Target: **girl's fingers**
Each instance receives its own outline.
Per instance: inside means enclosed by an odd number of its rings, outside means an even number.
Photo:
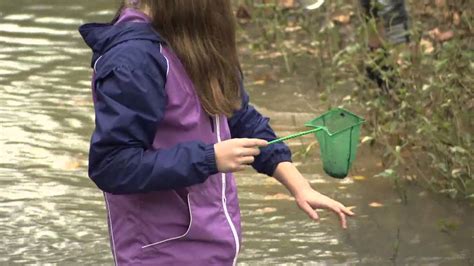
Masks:
[[[251,148],[256,147],[264,147],[268,145],[268,142],[264,140],[260,139],[242,139],[242,145],[245,147]]]
[[[342,228],[347,229],[347,219],[346,215],[352,216],[355,214],[352,212],[343,205],[342,204],[338,204],[342,206],[340,207],[334,207],[333,210],[338,216],[339,214],[339,218],[341,221]]]
[[[260,153],[260,149],[256,148],[244,148],[242,151],[241,156],[258,156]]]
[[[312,219],[316,221],[319,221],[319,216],[315,210],[306,202],[304,202],[300,204],[301,209]]]
[[[347,223],[346,216],[342,211],[338,211],[340,212],[337,212],[339,216],[341,223],[342,227],[345,229],[347,229]]]
[[[346,215],[353,216],[356,214],[347,208],[345,207],[341,209]]]
[[[244,157],[241,157],[240,162],[240,163],[244,165],[248,165],[252,164],[255,160],[256,159],[252,156],[248,156]]]
[[[340,204],[336,204],[336,206],[332,206],[331,209],[334,212],[338,215],[341,222],[341,224],[342,228],[347,229],[347,223],[346,214],[345,214],[343,205],[339,203]],[[338,206],[341,205],[342,207]]]
[[[347,222],[346,215],[344,211],[345,206],[340,203],[341,202],[334,201],[333,200],[334,204],[329,205],[328,208],[329,209],[339,216],[339,221],[340,219],[341,223],[342,228],[347,229]]]
[[[342,204],[338,202],[327,197],[323,196],[320,200],[317,200],[314,204],[315,208],[320,208],[330,210],[340,217],[339,218],[342,228],[347,229],[347,216],[351,216],[356,215]],[[319,217],[316,211],[310,205],[307,201],[302,201],[302,203],[299,203],[300,208],[307,213],[310,218],[314,220],[319,220]]]
[[[354,213],[349,209],[342,204],[343,203],[337,202],[337,206],[338,205],[340,210],[345,214],[350,216],[354,216],[356,214]]]

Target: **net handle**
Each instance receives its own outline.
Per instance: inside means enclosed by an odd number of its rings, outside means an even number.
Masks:
[[[325,130],[327,128],[323,127],[319,127],[306,131],[301,132],[284,137],[279,138],[275,140],[268,142],[269,145],[282,142],[288,140],[296,138],[310,134],[317,132],[321,130]]]

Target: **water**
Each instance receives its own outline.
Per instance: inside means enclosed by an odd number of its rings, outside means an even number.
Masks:
[[[72,1],[60,0],[36,1],[0,1],[0,185],[0,265],[21,264],[68,264],[112,265],[112,260],[109,249],[104,205],[102,195],[87,178],[87,152],[90,134],[93,128],[93,112],[89,86],[91,72],[89,68],[90,53],[75,30],[84,21],[107,21],[114,13],[109,1]],[[346,264],[357,263],[377,265],[394,264],[422,264],[473,265],[474,221],[471,208],[425,192],[415,187],[407,187],[408,204],[404,205],[388,181],[370,177],[380,169],[380,158],[363,148],[355,167],[355,174],[369,177],[365,180],[348,179],[337,181],[324,176],[317,152],[304,159],[300,156],[297,163],[304,174],[318,190],[355,208],[358,217],[349,221],[350,230],[342,231],[332,214],[321,212],[322,221],[318,224],[308,220],[277,182],[249,171],[238,175],[244,230],[244,240],[240,263],[244,265],[289,263],[287,264]],[[292,77],[278,74],[263,83],[261,78],[271,71],[279,73],[280,69],[274,65],[253,60],[248,53],[244,53],[244,67],[247,73],[248,88],[256,105],[267,115],[273,118],[273,126],[282,135],[295,132],[301,124],[324,110],[322,106],[308,112],[308,102],[317,103],[317,95],[310,75],[303,73]],[[309,137],[289,143],[297,153],[313,140]]]

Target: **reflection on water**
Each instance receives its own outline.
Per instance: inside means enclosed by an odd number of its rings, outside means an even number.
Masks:
[[[111,1],[43,1],[39,4],[24,0],[0,2],[0,179],[2,189],[0,193],[0,263],[62,263],[111,264],[105,215],[102,195],[87,178],[87,153],[89,138],[93,124],[93,113],[89,88],[89,50],[83,44],[75,28],[85,21],[106,21],[114,12],[109,6]],[[355,207],[359,218],[350,222],[351,230],[342,232],[333,217],[323,212],[321,224],[310,222],[274,180],[248,172],[238,175],[244,228],[244,239],[241,264],[313,262],[337,264],[365,262],[371,264],[386,264],[394,261],[408,263],[430,263],[467,264],[473,253],[473,217],[468,215],[472,209],[423,193],[414,188],[408,190],[410,200],[408,206],[400,204],[397,195],[385,181],[370,179],[363,181],[335,181],[323,176],[320,164],[313,155],[298,164],[314,187]],[[301,112],[307,109],[306,95],[313,96],[311,81],[306,77],[286,77],[283,81],[264,87],[250,86],[249,90],[260,109],[274,119],[274,126],[281,135],[297,130],[294,126],[312,118],[311,114]],[[365,169],[372,169],[379,159],[362,154],[357,166],[363,174]],[[300,151],[302,146],[311,143],[311,137],[289,143],[295,151]],[[245,69],[260,72],[268,71],[268,65],[244,64]],[[443,233],[443,223],[456,224],[455,229]],[[378,202],[383,206],[379,208],[368,207],[370,202]],[[248,73],[249,82],[256,78]],[[394,245],[399,247],[395,253]]]

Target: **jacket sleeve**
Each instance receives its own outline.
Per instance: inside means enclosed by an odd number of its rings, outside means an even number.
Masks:
[[[143,70],[130,69],[125,66],[113,68],[107,75],[96,80],[96,102],[95,106],[96,118],[96,127],[92,137],[89,158],[89,175],[99,188],[107,192],[115,194],[130,194],[180,188],[204,182],[208,176],[217,173],[214,149],[213,145],[203,143],[198,141],[182,143],[168,149],[153,149],[152,145],[158,124],[163,118],[167,100],[164,88],[164,78],[155,75],[151,75]]]
[[[269,141],[275,140],[277,138],[273,130],[269,124],[270,119],[262,116],[253,106],[249,104],[249,96],[243,88],[242,91],[242,96],[243,100],[241,109],[235,113],[229,120],[229,125],[232,137],[235,138],[257,138]],[[256,157],[255,161],[252,165],[254,169],[258,172],[272,177],[279,163],[292,161],[291,157],[292,157],[290,149],[283,143],[279,143],[270,145],[262,149],[260,155]]]

